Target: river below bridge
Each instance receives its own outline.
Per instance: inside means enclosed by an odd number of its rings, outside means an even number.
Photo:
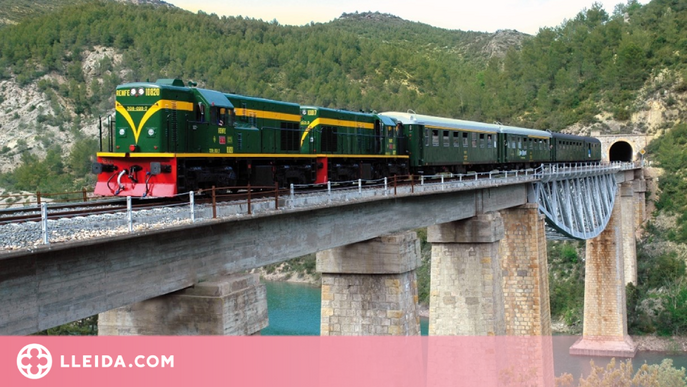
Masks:
[[[291,335],[316,336],[320,334],[320,313],[321,289],[315,286],[285,282],[265,282],[267,290],[269,321],[269,326],[261,332],[263,336],[287,336]],[[566,373],[572,374],[576,380],[582,375],[587,376],[590,370],[590,360],[594,360],[596,366],[605,366],[611,360],[607,358],[597,358],[569,355],[568,350],[578,337],[572,336],[555,336],[553,341],[554,363],[554,370],[556,377]],[[674,368],[687,367],[687,354],[683,353],[677,355],[653,352],[639,352],[632,361],[635,370],[643,364],[657,364],[666,358],[672,358]],[[428,319],[421,319],[421,326],[422,335],[427,335]]]

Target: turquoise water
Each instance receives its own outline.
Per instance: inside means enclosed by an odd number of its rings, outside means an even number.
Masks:
[[[260,333],[265,336],[290,336],[294,335],[311,336],[320,336],[320,330],[321,288],[314,286],[282,282],[266,282],[269,319],[269,326]],[[421,319],[421,329],[422,335],[427,335],[428,325],[428,319]]]
[[[279,282],[265,282],[267,290],[269,321],[269,326],[262,331],[262,335],[272,336],[303,335],[317,336],[320,332],[320,312],[321,292],[320,287],[298,284]],[[578,337],[572,336],[555,336],[553,341],[554,363],[554,371],[556,376],[569,372],[576,380],[582,375],[587,375],[590,370],[590,359],[598,366],[605,366],[611,360],[607,358],[594,358],[569,355],[568,350]],[[669,355],[661,353],[638,353],[632,362],[635,370],[643,364],[657,364],[666,358],[671,358],[675,368],[687,367],[687,354]],[[428,320],[422,318],[421,323],[422,335],[427,335]]]

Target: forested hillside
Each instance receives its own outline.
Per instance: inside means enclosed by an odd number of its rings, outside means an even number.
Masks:
[[[193,13],[174,8],[145,6],[106,1],[89,1],[61,8],[0,29],[0,125],[14,136],[0,138],[0,158],[15,165],[24,153],[44,158],[51,143],[42,132],[54,131],[67,149],[87,132],[87,137],[93,137],[93,118],[111,112],[113,87],[120,82],[173,77],[196,81],[200,86],[250,95],[353,110],[413,110],[424,113],[555,130],[567,129],[587,132],[593,127],[603,131],[656,131],[681,118],[687,84],[684,80],[687,39],[680,34],[687,21],[686,1],[656,0],[644,6],[633,1],[619,6],[612,16],[596,5],[556,28],[543,29],[533,38],[507,30],[494,34],[444,30],[382,14],[346,14],[331,23],[294,27],[248,19]],[[25,100],[32,106],[19,105],[17,95],[34,89],[36,95]],[[654,121],[646,120],[650,108]]]
[[[177,9],[111,1],[71,0],[29,2],[0,0],[0,173],[0,189],[56,192],[90,187],[89,160],[97,149],[95,122],[113,111],[113,90],[118,83],[161,78],[180,78],[206,88],[301,103],[354,110],[414,110],[421,113],[560,131],[667,134],[651,146],[648,157],[667,170],[660,183],[664,192],[658,204],[662,216],[648,228],[656,231],[640,243],[640,287],[628,292],[630,323],[635,332],[687,333],[687,313],[669,306],[686,304],[687,286],[683,285],[687,216],[685,164],[687,160],[687,131],[685,125],[687,93],[687,0],[654,0],[645,6],[631,0],[609,14],[596,4],[557,27],[543,29],[534,37],[507,30],[493,34],[445,30],[379,13],[349,13],[330,23],[293,27],[238,17],[221,17]],[[580,288],[583,284],[582,259],[577,244],[552,248],[554,271],[551,284],[554,316],[578,327],[581,319]]]

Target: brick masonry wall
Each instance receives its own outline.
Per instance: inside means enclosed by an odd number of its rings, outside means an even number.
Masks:
[[[432,246],[429,335],[503,335],[505,331],[502,284],[499,254],[499,241],[503,236],[503,221],[498,213],[481,214],[468,220],[432,226],[428,230],[428,239]]]
[[[623,213],[622,196],[618,196],[616,200],[611,217],[605,229],[598,237],[586,241],[584,314],[583,329],[583,335],[570,349],[570,353],[574,355],[628,357],[633,357],[638,349],[627,332],[627,321],[623,250]]]
[[[504,303],[507,336],[522,336],[523,343],[522,347],[514,346],[508,348],[508,357],[522,364],[522,369],[531,369],[535,374],[528,375],[533,385],[544,386],[552,385],[554,379],[553,356],[552,347],[550,342],[551,326],[547,255],[547,246],[545,230],[545,217],[539,213],[537,204],[526,204],[526,205],[500,212],[504,222],[505,236],[500,245],[501,267],[503,275]],[[535,337],[541,337],[541,345],[533,345]]]
[[[420,264],[420,242],[415,232],[403,232],[395,234],[386,235],[361,242],[323,251],[317,253],[317,271],[322,273],[321,327],[320,334],[324,336],[337,335],[420,335],[420,328],[416,269]]]
[[[507,335],[525,336],[551,335],[551,329],[548,278],[546,239],[543,216],[539,214],[536,204],[529,204],[517,208],[501,211],[504,220],[505,236],[501,243],[501,249],[504,295]]]
[[[611,217],[605,230],[597,237],[587,241],[586,251],[584,313],[583,336],[595,336],[622,337],[627,334],[624,272],[624,266],[621,260],[622,243],[620,222],[622,218],[620,200],[617,200]]]
[[[636,225],[635,218],[637,212],[635,195],[632,182],[626,182],[621,184],[620,190],[621,194],[619,198],[621,207],[621,219],[619,224],[620,228],[622,243],[622,255],[624,263],[624,284],[631,283],[637,286],[637,257],[636,250],[635,229]]]
[[[100,336],[113,335],[252,335],[257,334],[268,325],[268,312],[265,286],[260,283],[258,275],[248,274],[236,274],[217,278],[177,292],[112,310],[99,314],[98,328]]]
[[[339,335],[420,335],[419,316],[417,306],[418,295],[416,274],[414,270],[405,273],[397,274],[370,275],[352,274],[322,274],[322,285],[321,336]]]

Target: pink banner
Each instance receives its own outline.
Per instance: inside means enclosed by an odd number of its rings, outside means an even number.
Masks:
[[[353,386],[357,387],[376,386],[479,386],[518,385],[553,386],[553,363],[550,337],[278,337],[61,337],[30,336],[26,337],[0,337],[0,373],[3,386],[79,386],[88,383],[97,386],[185,386],[202,384],[237,386]]]

